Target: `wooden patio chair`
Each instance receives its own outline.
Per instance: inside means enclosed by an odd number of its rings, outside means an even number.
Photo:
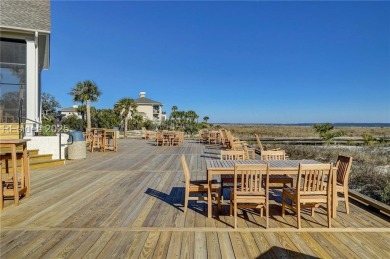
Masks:
[[[232,150],[237,151],[243,151],[244,153],[244,159],[248,160],[251,159],[255,159],[255,149],[251,148],[249,148],[247,143],[245,141],[241,141],[237,140],[238,141],[231,142]]]
[[[161,146],[165,145],[169,145],[169,139],[165,137],[164,138],[164,133],[160,131],[158,132],[156,132],[156,134],[155,145],[157,146],[161,145]]]
[[[259,136],[256,134],[254,134],[256,138],[256,142],[258,149],[259,147],[260,153],[261,155],[261,152],[265,151],[264,146],[263,146],[261,141],[260,140]],[[272,151],[276,151],[281,149],[279,148],[275,148],[277,149],[269,149]]]
[[[143,127],[141,128],[142,132],[142,139],[147,139],[148,138],[147,131],[145,127]]]
[[[260,208],[260,217],[264,216],[263,215],[263,207],[266,211],[266,229],[269,225],[269,200],[268,196],[269,188],[268,190],[269,172],[269,164],[236,164],[234,171],[234,185],[230,197],[230,215],[234,214],[234,228],[237,228],[237,212],[238,208]],[[262,180],[265,175],[266,182],[265,180],[265,187],[262,183]]]
[[[97,132],[92,133],[91,137],[90,152],[92,152],[93,153],[95,149],[99,149],[100,150],[102,149],[102,145],[103,137],[102,132]]]
[[[220,157],[221,160],[244,160],[244,151],[225,150],[221,150]],[[234,182],[234,178],[233,175],[221,175],[221,197],[223,197],[223,190],[226,188],[232,187],[229,185],[225,185],[228,183],[232,184]]]
[[[191,200],[205,200],[208,202],[213,202],[211,201],[207,201],[207,196],[209,186],[208,185],[207,180],[205,180],[191,181],[191,175],[184,155],[182,155],[181,158],[181,162],[185,178],[185,192],[184,213],[188,212],[187,211],[188,205],[188,201]],[[212,199],[217,201],[218,210],[220,211],[221,209],[221,205],[219,191],[219,186],[217,182],[213,180],[211,194],[212,192]],[[192,194],[201,194],[202,196],[189,196]]]
[[[218,144],[218,132],[216,131],[210,131],[208,137],[208,143],[211,144]]]
[[[224,147],[228,147],[229,145],[229,140],[226,134],[226,129],[220,129],[219,132],[219,138],[220,144]]]
[[[285,208],[286,206],[297,213],[297,226],[299,230],[301,227],[301,209],[309,207],[312,212],[313,217],[315,208],[320,206],[320,203],[326,203],[327,219],[329,229],[331,226],[331,183],[333,167],[332,164],[299,164],[299,171],[297,179],[297,184],[295,188],[284,188],[282,196],[282,217],[285,217]],[[287,198],[290,200],[291,204],[287,203]]]
[[[288,186],[286,185],[290,183],[290,187],[293,187],[293,178],[287,175],[270,175],[270,179],[269,180],[270,184],[283,184],[280,186],[270,186],[270,189],[281,189]],[[285,152],[284,150],[270,151],[272,150],[268,151],[262,151],[261,155],[261,159],[264,160],[286,160]]]
[[[337,184],[336,188],[337,192],[343,194],[343,198],[338,198],[337,204],[339,200],[344,200],[346,209],[346,213],[349,214],[349,200],[348,191],[349,175],[352,163],[353,158],[348,156],[338,155],[336,166],[337,168]]]

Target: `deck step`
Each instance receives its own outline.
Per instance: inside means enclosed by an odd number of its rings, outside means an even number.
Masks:
[[[65,164],[65,159],[55,159],[51,160],[48,160],[44,161],[34,162],[30,163],[30,169],[35,169],[42,168],[53,167],[63,165]]]

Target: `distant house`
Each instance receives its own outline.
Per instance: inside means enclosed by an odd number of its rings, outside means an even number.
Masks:
[[[148,119],[152,121],[157,124],[161,124],[164,120],[166,117],[162,110],[162,103],[146,98],[146,92],[140,92],[139,94],[139,98],[134,100],[136,101],[137,107],[137,113],[135,114],[141,115],[146,119]]]
[[[82,117],[82,116],[81,112],[78,112],[78,105],[73,105],[72,107],[66,108],[60,110],[60,114],[64,116],[62,117],[67,117],[72,115],[76,115],[77,117],[81,119]]]
[[[49,68],[51,20],[50,19],[50,0],[30,1],[22,1],[0,0],[0,97],[0,122],[3,126],[4,123],[17,125],[20,119],[28,126],[36,127],[37,123],[41,122],[41,70]],[[26,131],[27,135],[32,135],[33,132]],[[18,135],[13,136],[6,136],[10,138],[18,137]]]

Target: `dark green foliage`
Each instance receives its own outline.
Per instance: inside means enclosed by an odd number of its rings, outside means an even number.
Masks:
[[[91,109],[92,117],[92,124],[94,127],[101,128],[111,129],[114,127],[118,127],[121,121],[121,119],[118,115],[113,109],[100,109],[93,111]]]
[[[54,96],[48,93],[42,93],[41,99],[42,105],[42,116],[43,120],[48,121],[54,121],[54,117],[56,114],[58,109],[62,107],[61,106]]]
[[[328,132],[329,131],[333,129],[334,128],[333,124],[329,123],[326,123],[322,124],[314,124],[313,127],[319,134]]]
[[[344,131],[332,131],[334,128],[333,124],[329,123],[326,123],[322,124],[314,124],[313,127],[319,134],[321,138],[323,138],[329,145],[333,139],[333,138],[343,136],[346,134]]]
[[[197,120],[199,117],[197,113],[196,115],[196,112],[191,110],[187,111],[179,111],[177,107],[178,106],[173,106],[172,111],[168,120],[166,123],[166,127],[172,130],[180,130],[191,136],[198,132],[199,129],[208,127],[207,120],[210,118],[207,116],[205,116],[202,123],[198,123]]]
[[[62,124],[63,126],[67,126],[69,130],[72,130],[85,131],[86,127],[86,125],[85,121],[79,118],[75,115],[71,115],[71,116],[64,117],[62,120]]]

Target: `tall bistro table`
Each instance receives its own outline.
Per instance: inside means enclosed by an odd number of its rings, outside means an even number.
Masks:
[[[211,189],[212,179],[214,175],[234,175],[234,164],[259,164],[270,163],[270,175],[286,174],[289,175],[298,175],[299,167],[299,163],[306,164],[319,164],[320,162],[313,160],[228,160],[206,159],[207,179],[209,185],[208,192],[208,217],[211,218],[212,214]],[[332,217],[336,217],[337,199],[335,170],[333,170],[332,185]]]
[[[27,198],[29,196],[30,188],[30,181],[28,161],[27,148],[27,142],[30,139],[0,139],[0,149],[2,153],[4,149],[11,149],[11,158],[13,182],[13,188],[14,202],[16,206],[19,205],[19,195],[25,193]],[[16,150],[18,146],[22,146],[23,154],[23,171],[21,177],[21,186],[20,189],[18,183],[17,166],[17,159]],[[3,198],[3,191],[0,191],[1,201]]]

